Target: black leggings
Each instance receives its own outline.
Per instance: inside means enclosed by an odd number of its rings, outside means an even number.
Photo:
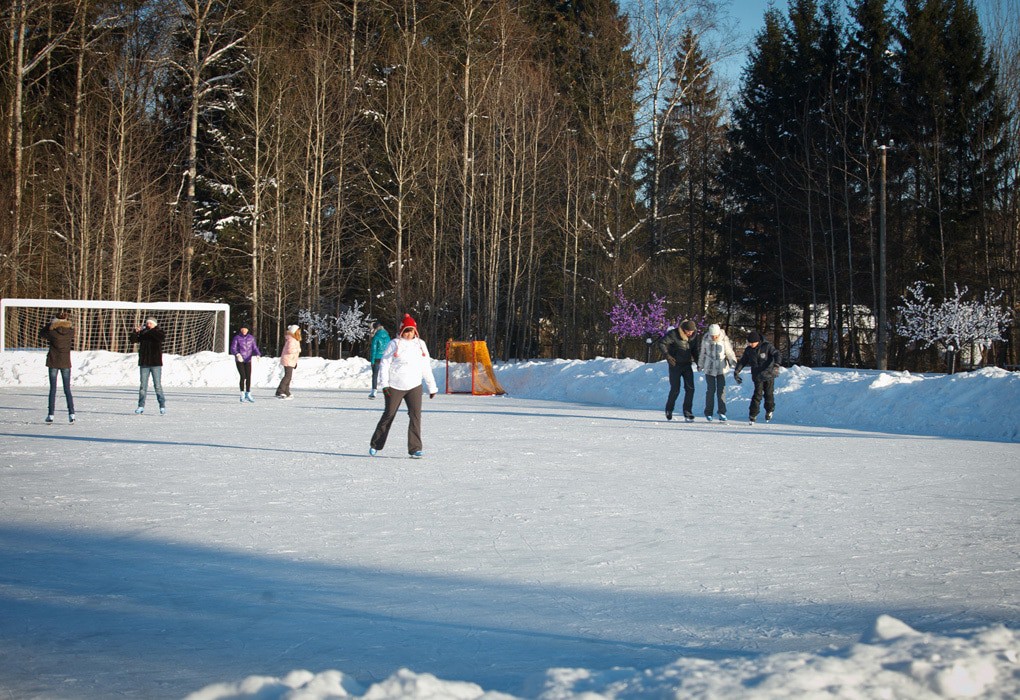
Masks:
[[[252,365],[250,361],[246,362],[235,362],[239,376],[240,374],[239,387],[241,392],[250,392],[251,386]]]

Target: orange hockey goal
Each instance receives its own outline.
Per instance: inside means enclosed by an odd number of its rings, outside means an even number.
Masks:
[[[446,394],[461,393],[476,395],[501,395],[506,393],[495,377],[486,341],[460,341],[448,340],[446,347]]]

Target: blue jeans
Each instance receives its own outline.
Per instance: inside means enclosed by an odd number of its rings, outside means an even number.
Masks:
[[[55,405],[57,385],[57,374],[59,373],[61,378],[68,411],[69,415],[75,413],[71,391],[70,368],[48,368],[49,372],[49,390],[48,414],[53,415],[55,411]]]
[[[161,366],[140,366],[140,383],[138,399],[138,407],[144,407],[146,399],[149,377],[151,376],[158,403],[161,408],[165,406],[165,399],[161,384]]]

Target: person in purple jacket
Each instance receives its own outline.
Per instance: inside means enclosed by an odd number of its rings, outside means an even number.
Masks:
[[[230,343],[230,351],[234,356],[236,367],[240,377],[239,383],[240,391],[240,402],[254,402],[251,391],[252,360],[254,356],[262,356],[255,339],[249,332],[249,328],[241,327]]]

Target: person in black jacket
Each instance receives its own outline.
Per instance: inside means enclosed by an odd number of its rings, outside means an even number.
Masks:
[[[155,318],[149,317],[142,326],[138,326],[131,335],[131,342],[138,343],[138,359],[140,374],[140,384],[138,398],[138,406],[135,411],[136,415],[143,413],[146,399],[149,377],[151,377],[159,406],[160,414],[165,414],[165,398],[161,384],[162,356],[162,345],[165,335],[163,329],[159,327]]]
[[[694,391],[694,374],[692,365],[697,362],[699,354],[699,339],[694,321],[686,320],[680,324],[680,329],[672,328],[657,343],[659,349],[666,357],[669,367],[670,388],[665,408],[666,420],[672,420],[673,412],[679,393],[682,379],[684,391],[683,411],[686,422],[694,421],[693,407]]]
[[[74,339],[74,331],[69,314],[65,311],[60,311],[49,324],[42,329],[41,336],[49,343],[49,349],[46,360],[49,376],[49,395],[47,423],[52,423],[54,418],[57,384],[57,374],[61,377],[68,413],[69,423],[75,423],[75,412],[73,399],[71,391],[71,349]]]
[[[765,421],[771,421],[775,409],[774,382],[781,366],[781,356],[778,350],[756,331],[751,331],[747,337],[748,345],[745,349],[734,370],[734,378],[739,384],[742,380],[739,375],[742,367],[750,367],[754,389],[749,408],[749,422],[754,423],[759,412],[759,407],[764,396]]]

